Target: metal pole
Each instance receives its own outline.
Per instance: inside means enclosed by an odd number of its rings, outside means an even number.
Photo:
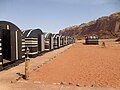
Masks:
[[[28,55],[29,55],[29,47],[28,49],[27,47],[26,52],[25,65],[25,79],[28,80],[29,78],[29,63],[30,59]]]

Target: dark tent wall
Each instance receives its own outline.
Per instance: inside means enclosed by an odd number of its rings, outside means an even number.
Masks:
[[[31,30],[27,30],[23,31],[23,37],[25,40],[25,45],[26,49],[27,47],[30,49],[30,53],[29,54],[33,56],[33,55],[37,55],[39,53],[44,51],[44,46],[45,48],[44,43],[45,43],[44,40],[44,34],[41,29],[29,29]]]
[[[2,33],[0,29],[0,71],[2,68],[3,61],[2,54]]]
[[[67,45],[68,43],[68,36],[64,36],[64,45]]]
[[[72,40],[72,39],[69,35],[68,37],[68,44],[71,44]]]
[[[53,34],[51,33],[45,33],[45,51],[49,51],[53,49]]]
[[[71,44],[71,37],[68,37],[68,44]]]
[[[67,36],[67,44],[71,44],[74,43],[74,38],[69,36]]]
[[[67,45],[66,44],[66,37],[64,36],[62,36],[63,40],[63,46]]]
[[[85,36],[85,44],[96,44],[94,45],[99,44],[99,37],[97,36]]]
[[[67,44],[70,44],[70,38],[71,37],[67,36]]]
[[[64,46],[64,36],[60,36],[60,47]]]
[[[2,50],[1,50],[0,54],[2,59],[1,58],[0,62],[4,60],[10,61],[14,61],[20,59],[22,59],[23,54],[22,51],[22,45],[21,40],[22,42],[21,34],[21,30],[14,24],[10,22],[4,21],[0,21],[0,40],[1,44],[0,46]]]
[[[75,41],[74,37],[70,37],[70,44],[75,43]]]
[[[25,58],[25,52],[26,54],[25,45],[25,40],[26,39],[22,38],[22,58]]]
[[[54,42],[54,49],[60,48],[60,35],[58,34],[54,34],[53,38]]]

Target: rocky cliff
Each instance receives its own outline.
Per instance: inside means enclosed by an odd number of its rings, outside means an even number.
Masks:
[[[60,34],[62,35],[66,35],[73,36],[77,38],[82,38],[86,35],[97,35],[101,38],[113,38],[120,37],[120,12],[115,12],[117,13],[114,13],[109,16],[105,16],[101,17],[96,20],[88,22],[89,23],[84,23],[80,25],[77,25],[65,28],[65,29],[59,31]]]

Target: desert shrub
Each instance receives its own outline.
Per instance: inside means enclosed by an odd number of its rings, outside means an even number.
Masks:
[[[79,40],[81,40],[81,38],[76,39]]]
[[[120,41],[120,38],[119,38],[115,40],[116,42]]]

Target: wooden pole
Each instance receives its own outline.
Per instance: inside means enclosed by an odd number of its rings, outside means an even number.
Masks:
[[[29,78],[29,63],[30,59],[28,55],[29,55],[29,48],[27,48],[26,52],[25,65],[25,80],[28,80]]]

